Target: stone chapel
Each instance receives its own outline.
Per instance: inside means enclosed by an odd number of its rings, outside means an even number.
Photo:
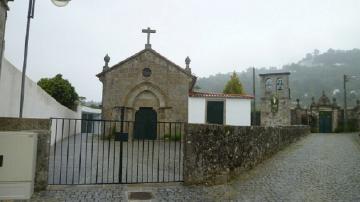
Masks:
[[[195,84],[197,78],[191,73],[190,64],[190,58],[186,57],[186,69],[174,63],[159,53],[152,49],[150,42],[150,34],[156,31],[149,28],[141,30],[147,34],[148,41],[143,50],[116,64],[111,67],[108,65],[110,58],[107,54],[104,59],[105,63],[102,72],[96,75],[103,84],[102,101],[102,118],[106,120],[117,120],[134,121],[139,117],[151,117],[151,121],[166,122],[187,122],[188,118],[188,96]]]

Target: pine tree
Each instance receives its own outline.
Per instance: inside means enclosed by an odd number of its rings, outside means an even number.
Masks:
[[[223,93],[230,94],[243,94],[244,92],[243,87],[235,71],[234,71],[230,79],[225,86]]]

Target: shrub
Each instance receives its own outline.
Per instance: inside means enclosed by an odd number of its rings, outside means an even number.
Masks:
[[[78,94],[76,93],[75,89],[68,80],[64,79],[63,79],[61,74],[57,74],[55,77],[51,78],[43,78],[38,81],[37,84],[51,96],[60,103],[65,106],[75,111],[76,110],[79,98]]]
[[[178,141],[180,141],[182,136],[180,133],[177,133],[173,134],[169,135],[171,134],[165,134],[164,137],[165,140]]]

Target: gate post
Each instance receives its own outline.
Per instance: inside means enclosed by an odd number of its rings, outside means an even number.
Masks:
[[[37,148],[36,157],[35,180],[34,185],[34,191],[37,192],[44,190],[46,190],[48,184],[48,180],[49,164],[48,165],[49,157],[50,141],[51,133],[50,126],[51,128],[51,123],[50,119],[41,119],[19,118],[14,118],[0,117],[0,131],[26,131],[33,132],[38,134]]]

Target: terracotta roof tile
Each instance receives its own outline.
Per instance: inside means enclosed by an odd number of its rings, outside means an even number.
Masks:
[[[229,94],[219,93],[201,92],[195,92],[191,91],[190,93],[189,91],[189,96],[192,97],[206,97],[223,98],[232,98],[249,99],[254,99],[254,96],[250,95],[240,94]]]

